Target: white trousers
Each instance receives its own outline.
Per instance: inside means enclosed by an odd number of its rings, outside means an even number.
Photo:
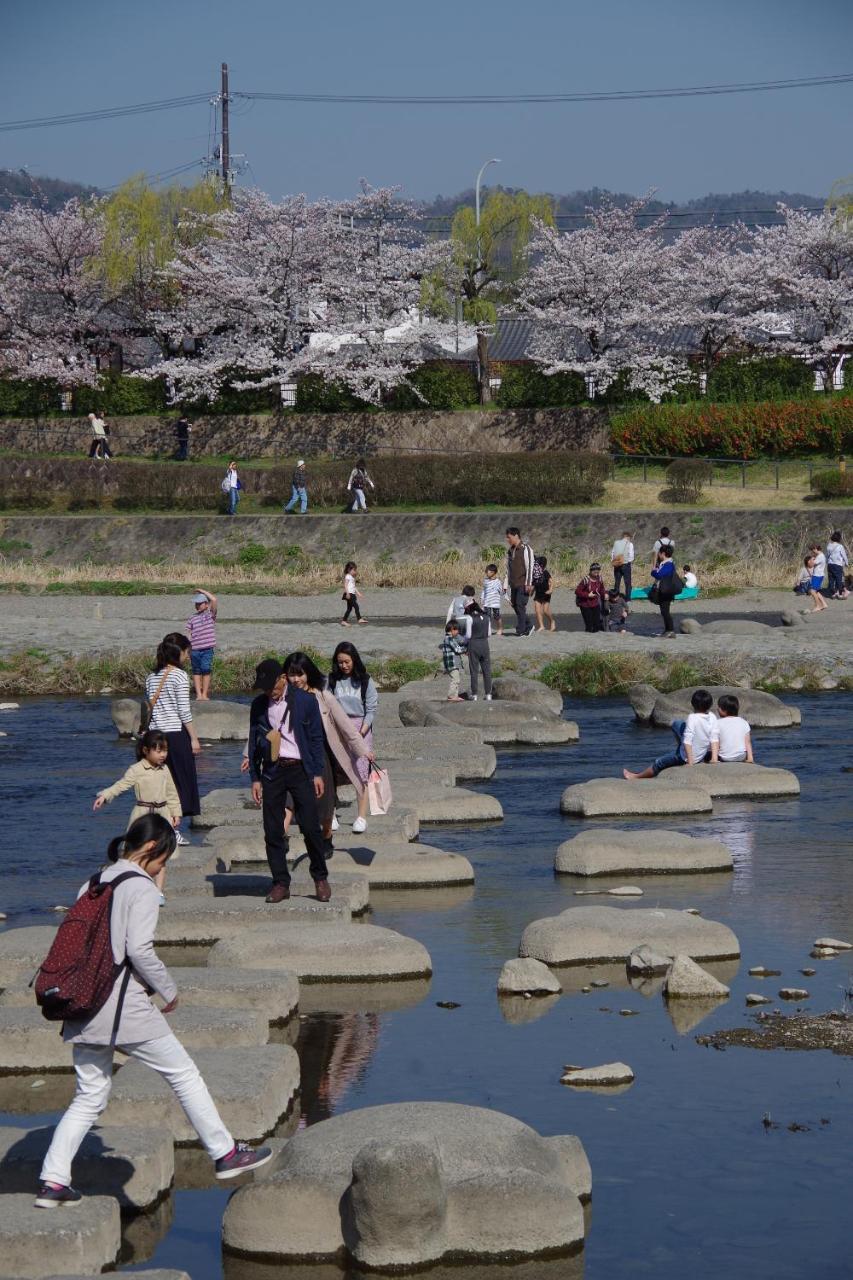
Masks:
[[[353,496],[352,509],[355,510],[359,509],[366,510],[367,508],[365,492],[361,489],[356,488],[352,490]]]
[[[41,1180],[67,1186],[71,1184],[71,1164],[85,1137],[107,1105],[111,1088],[114,1050],[108,1046],[73,1045],[73,1060],[77,1081],[75,1096],[56,1128],[41,1170]],[[214,1102],[195,1063],[174,1035],[170,1034],[159,1038],[121,1047],[127,1054],[158,1072],[172,1087],[188,1119],[196,1130],[203,1145],[214,1161],[228,1154],[234,1147],[233,1138],[222,1122]]]

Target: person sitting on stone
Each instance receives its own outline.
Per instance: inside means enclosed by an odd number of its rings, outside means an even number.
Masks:
[[[717,721],[712,711],[714,697],[705,689],[696,689],[691,698],[692,711],[685,720],[679,719],[673,720],[671,727],[678,744],[675,751],[661,755],[648,767],[640,772],[623,769],[623,777],[629,781],[655,778],[662,772],[669,768],[703,763],[711,760],[713,735]]]

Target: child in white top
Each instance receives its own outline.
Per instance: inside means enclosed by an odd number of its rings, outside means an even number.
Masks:
[[[698,579],[696,574],[691,569],[690,564],[684,564],[682,571],[682,579],[686,588],[693,589],[698,587]]]
[[[346,609],[341,620],[341,625],[350,626],[349,617],[353,611],[359,624],[364,624],[367,620],[361,616],[358,600],[363,599],[363,595],[358,589],[356,583],[357,566],[355,562],[347,562],[344,567],[342,599],[346,602]]]
[[[471,619],[466,610],[474,600],[477,591],[473,585],[464,585],[461,593],[453,598],[448,608],[446,622],[454,621],[458,622],[459,642],[467,647],[471,632]]]
[[[712,711],[713,699],[707,689],[697,689],[691,697],[692,711],[685,720],[674,720],[671,727],[678,743],[675,751],[659,756],[649,767],[637,773],[623,768],[623,777],[629,781],[654,778],[666,769],[686,765],[691,766],[703,763],[711,758],[712,738],[717,721]]]
[[[491,563],[486,566],[481,596],[481,605],[494,627],[494,635],[503,636],[501,609],[503,593],[503,587],[498,575],[498,569],[496,563]]]
[[[739,715],[739,699],[733,695],[722,695],[718,700],[718,719],[712,732],[711,745],[711,763],[742,762],[753,763],[753,757],[751,739],[751,725]]]

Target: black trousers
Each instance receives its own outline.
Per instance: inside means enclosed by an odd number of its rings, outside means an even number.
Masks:
[[[632,586],[632,562],[618,566],[614,566],[614,590],[620,591],[620,582],[624,585],[623,590],[626,600],[630,601]]]
[[[672,597],[661,597],[659,600],[659,607],[665,632],[670,632],[674,630],[671,614]]]
[[[595,632],[602,631],[604,627],[602,612],[600,605],[590,606],[579,606],[584,622],[586,632]]]
[[[93,437],[90,447],[88,458],[100,457],[111,458],[112,454],[106,437]]]
[[[528,594],[523,587],[511,587],[510,599],[512,607],[516,615],[517,622],[516,627],[516,635],[522,636],[527,634],[532,626],[527,619]]]
[[[328,873],[324,855],[324,848],[313,781],[307,774],[301,762],[274,764],[262,780],[262,813],[266,854],[274,883],[288,886],[291,879],[286,860],[289,844],[283,828],[285,804],[289,792],[294,806],[294,816],[303,834],[308,852],[310,875],[316,881],[327,879]]]
[[[343,616],[345,621],[349,619],[351,613],[354,612],[357,620],[360,620],[361,616],[356,594],[348,594],[346,597],[346,608]]]

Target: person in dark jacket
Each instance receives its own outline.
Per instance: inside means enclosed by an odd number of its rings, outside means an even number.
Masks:
[[[674,638],[675,634],[671,614],[672,601],[683,588],[683,584],[676,572],[672,545],[663,544],[660,549],[660,560],[658,566],[652,570],[652,577],[656,580],[657,590],[656,596],[660,611],[664,628],[662,636],[666,638]]]
[[[317,802],[324,794],[325,749],[321,715],[316,697],[288,683],[282,664],[274,659],[265,659],[256,669],[255,688],[261,691],[251,704],[248,755],[253,800],[262,807],[265,847],[273,881],[266,902],[277,903],[290,898],[290,876],[286,860],[289,844],[284,832],[284,816],[288,798],[304,837],[318,900],[325,902],[331,897]]]

